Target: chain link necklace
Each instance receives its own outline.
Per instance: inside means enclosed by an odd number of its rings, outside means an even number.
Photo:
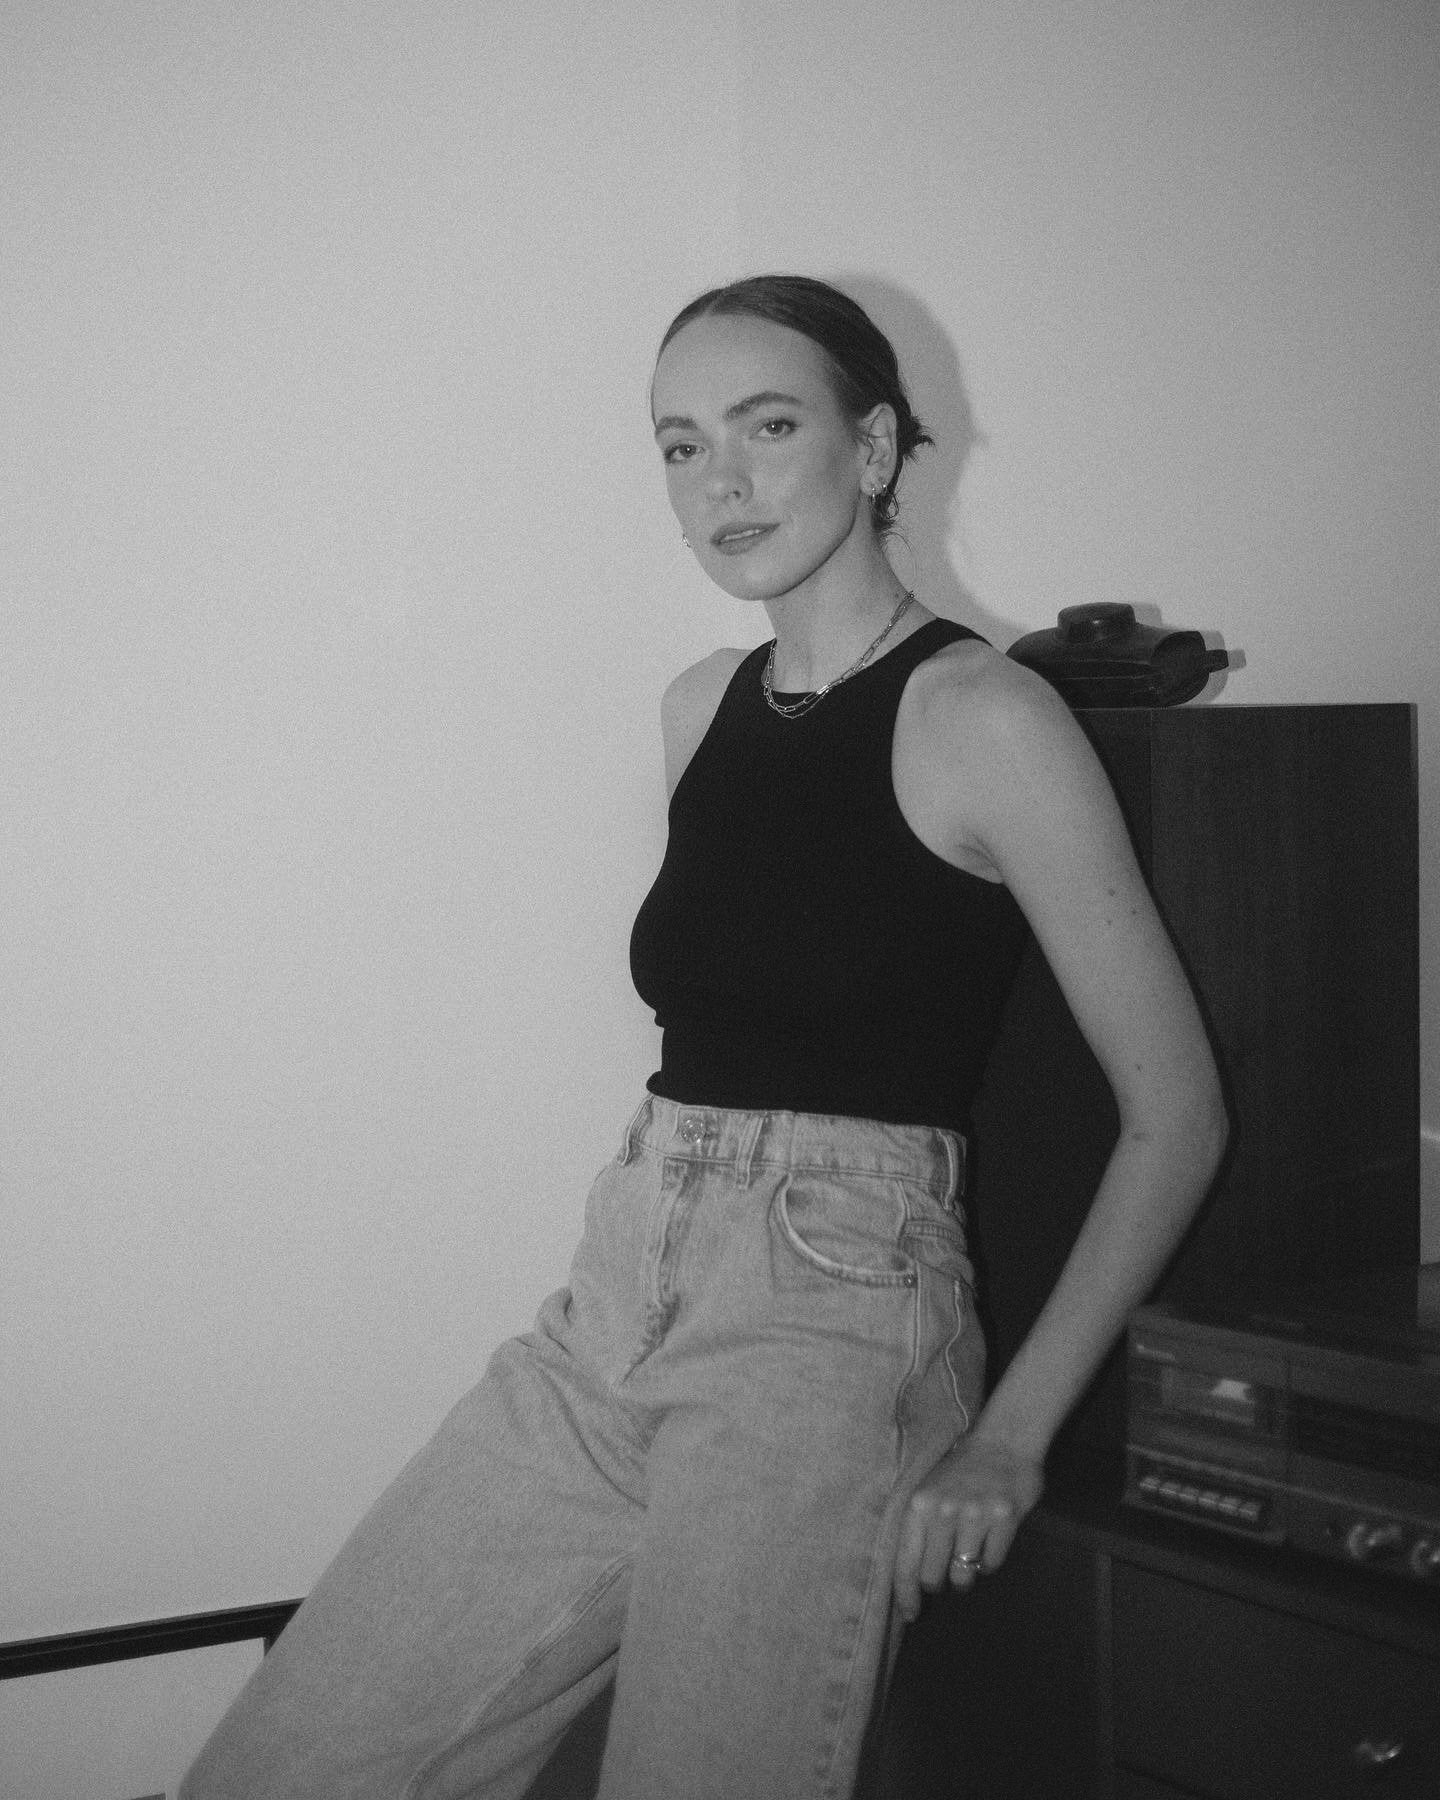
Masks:
[[[852,677],[865,667],[889,635],[914,599],[913,592],[907,590],[902,596],[885,627],[855,662],[830,681],[792,703],[781,703],[774,698],[773,681],[776,641],[772,641],[762,677],[764,697],[770,709],[783,718],[792,719],[802,717],[816,706],[831,691]]]

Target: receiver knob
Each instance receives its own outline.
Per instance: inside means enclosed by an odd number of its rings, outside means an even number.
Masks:
[[[1390,1739],[1371,1740],[1367,1739],[1356,1744],[1351,1751],[1351,1760],[1355,1766],[1374,1777],[1389,1771],[1405,1756],[1404,1740]]]
[[[1346,1551],[1351,1558],[1360,1562],[1377,1561],[1402,1551],[1404,1544],[1404,1533],[1399,1525],[1392,1523],[1369,1523],[1362,1520],[1353,1525],[1346,1538]]]
[[[1412,1572],[1422,1578],[1440,1579],[1440,1541],[1427,1537],[1422,1537],[1416,1541],[1411,1551],[1409,1561]]]

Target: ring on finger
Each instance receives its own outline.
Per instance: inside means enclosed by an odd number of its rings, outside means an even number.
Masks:
[[[963,1569],[972,1573],[977,1572],[981,1565],[981,1556],[977,1553],[965,1553],[957,1552],[952,1556],[951,1565],[952,1569]]]

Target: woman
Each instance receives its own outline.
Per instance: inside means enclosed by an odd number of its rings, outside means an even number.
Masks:
[[[520,1796],[571,1717],[613,1677],[616,1686],[601,1791],[608,1800],[792,1800],[849,1794],[874,1695],[925,1589],[966,1587],[1000,1563],[1039,1493],[1050,1440],[1180,1237],[1214,1170],[1225,1132],[1215,1072],[1188,988],[1142,882],[1110,790],[1077,726],[1048,687],[904,591],[883,550],[902,467],[923,441],[888,343],[854,302],[818,281],[765,276],[704,295],[681,313],[661,344],[651,402],[671,503],[699,563],[728,594],[765,606],[776,637],[758,652],[719,651],[676,679],[662,703],[671,838],[631,942],[635,982],[663,1025],[662,1067],[590,1199],[571,1275],[362,1523],[217,1733],[183,1791],[190,1797]],[[987,1400],[960,1205],[968,1107],[1027,928],[1036,934],[1115,1093],[1122,1129],[1088,1218],[1046,1308]]]

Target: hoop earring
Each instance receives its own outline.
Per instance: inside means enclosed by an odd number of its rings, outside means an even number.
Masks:
[[[898,505],[892,484],[887,483],[872,491],[866,491],[876,521],[881,525],[887,527],[891,526],[898,514]]]

